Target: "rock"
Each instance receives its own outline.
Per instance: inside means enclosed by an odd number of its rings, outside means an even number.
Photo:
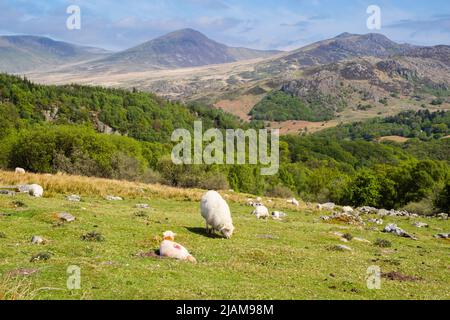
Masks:
[[[31,243],[34,244],[38,245],[45,244],[46,242],[46,240],[40,236],[33,236],[31,240]]]
[[[121,201],[124,199],[122,198],[117,196],[113,196],[109,195],[105,197],[106,200],[111,201]]]
[[[378,215],[381,216],[389,216],[390,214],[390,212],[388,210],[384,209],[379,209],[377,212]]]
[[[369,223],[373,223],[379,225],[383,225],[384,221],[382,219],[370,218],[368,220]]]
[[[321,205],[322,210],[335,210],[333,209],[337,206],[333,203],[329,202],[330,203],[325,203]]]
[[[379,210],[377,208],[366,206],[362,207],[361,207],[357,209],[360,212],[366,214],[377,214]]]
[[[138,204],[137,203],[136,208],[141,209],[148,209],[151,207],[147,204]]]
[[[51,253],[47,252],[41,252],[31,257],[30,262],[45,261],[50,259],[52,255]]]
[[[336,212],[331,215],[325,218],[326,217],[321,217],[323,220],[328,221],[333,221],[346,223],[352,225],[363,225],[365,224],[361,217],[358,216],[345,213],[340,213]]]
[[[344,206],[342,209],[343,212],[349,214],[350,214],[354,212],[354,209],[352,207],[348,206]]]
[[[421,222],[417,222],[412,225],[418,228],[428,228],[429,226],[428,224]]]
[[[332,234],[338,237],[342,237],[345,235],[343,233],[339,232],[332,232]]]
[[[57,216],[59,219],[65,222],[73,222],[77,219],[72,215],[68,213],[64,212],[63,213],[59,213]]]
[[[448,220],[449,215],[446,213],[439,213],[441,214],[437,214],[437,217],[440,219],[444,220]]]
[[[68,202],[69,201],[74,202],[79,202],[81,201],[81,197],[78,195],[70,195],[66,198]]]
[[[435,238],[442,239],[449,239],[450,237],[450,233],[440,233],[442,234],[438,234],[434,236]]]
[[[409,238],[415,240],[417,240],[417,238],[416,238],[411,235],[407,233],[402,229],[400,228],[395,224],[389,224],[388,227],[387,225],[383,231],[383,232],[390,233],[392,233],[400,237]]]

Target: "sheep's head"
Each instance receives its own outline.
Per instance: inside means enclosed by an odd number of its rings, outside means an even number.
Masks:
[[[231,238],[234,231],[234,226],[231,224],[226,224],[220,231],[224,237],[225,236],[228,240],[229,239]]]
[[[165,240],[174,241],[176,234],[171,231],[167,231],[163,233],[163,239]]]

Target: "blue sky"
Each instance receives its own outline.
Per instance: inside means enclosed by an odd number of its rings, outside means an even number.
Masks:
[[[285,50],[297,48],[315,41],[333,37],[343,32],[360,33],[372,32],[365,27],[368,16],[366,12],[368,5],[377,5],[381,8],[382,18],[382,29],[378,31],[397,41],[423,45],[450,44],[450,0],[431,0],[425,1],[407,0],[216,0],[78,0],[0,0],[0,34],[30,34],[46,36],[70,42],[102,47],[114,50],[124,49],[141,43],[171,31],[188,27],[199,30],[214,40],[231,45],[263,49],[280,49]],[[79,5],[81,9],[82,29],[69,31],[66,27],[66,8],[73,4]]]

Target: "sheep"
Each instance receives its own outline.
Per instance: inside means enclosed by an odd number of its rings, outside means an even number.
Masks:
[[[287,201],[287,202],[296,206],[299,207],[300,205],[299,201],[294,198],[291,199]]]
[[[209,191],[201,198],[201,216],[205,219],[206,223],[206,232],[211,233],[215,231],[219,232],[228,239],[231,238],[234,231],[233,223],[229,206],[219,193],[215,191]]]
[[[15,173],[18,174],[24,174],[26,173],[25,169],[18,167],[16,168],[15,169]]]
[[[268,208],[262,205],[258,205],[252,213],[252,214],[256,215],[257,219],[263,218],[267,218],[270,217]]]
[[[188,250],[181,245],[175,242],[174,241],[176,234],[171,231],[167,231],[163,233],[163,240],[160,246],[160,256],[172,258],[180,260],[185,260],[193,263],[197,262],[195,258],[190,254]]]
[[[272,211],[272,218],[275,220],[282,220],[280,219],[287,216],[286,213],[278,211],[274,211],[273,213]]]
[[[33,184],[29,186],[29,195],[35,197],[39,198],[43,196],[44,191],[42,187],[41,186],[36,184]]]

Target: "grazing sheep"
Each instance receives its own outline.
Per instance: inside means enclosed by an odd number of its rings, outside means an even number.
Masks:
[[[255,215],[258,219],[263,218],[268,218],[270,216],[268,208],[262,205],[258,205],[254,211],[251,213]]]
[[[160,256],[162,256],[176,259],[189,261],[193,263],[197,262],[195,258],[188,252],[188,250],[181,245],[175,242],[174,241],[176,234],[170,231],[166,231],[163,235],[163,240],[160,246]]]
[[[206,223],[206,229],[207,233],[218,231],[229,240],[231,238],[234,231],[233,223],[229,206],[219,193],[215,191],[209,191],[202,197],[201,204],[201,216],[205,219]],[[210,226],[212,227],[210,230]]]
[[[25,169],[18,167],[16,168],[15,169],[15,173],[18,174],[24,174],[26,173]]]
[[[42,197],[44,192],[43,188],[39,185],[35,184],[33,184],[29,186],[29,195],[34,197],[38,197],[38,198]]]

